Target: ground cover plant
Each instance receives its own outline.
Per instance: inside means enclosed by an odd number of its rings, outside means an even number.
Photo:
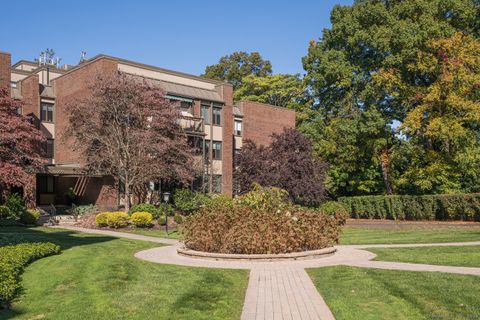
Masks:
[[[0,237],[9,238],[17,237],[23,241],[44,242],[55,243],[61,247],[62,253],[35,262],[25,269],[21,283],[24,290],[12,303],[11,309],[0,311],[0,319],[32,319],[42,317],[46,319],[216,319],[239,319],[241,313],[248,275],[247,270],[230,270],[199,268],[163,265],[142,261],[134,257],[134,252],[159,246],[159,244],[97,235],[82,234],[60,229],[5,227],[0,229]]]

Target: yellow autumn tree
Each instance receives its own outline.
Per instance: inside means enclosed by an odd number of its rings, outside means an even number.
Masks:
[[[428,44],[429,52],[418,52],[418,59],[410,66],[415,72],[431,79],[431,85],[423,87],[418,85],[418,91],[411,95],[410,101],[414,107],[408,111],[404,121],[399,129],[407,138],[412,147],[422,151],[421,156],[412,156],[409,167],[399,179],[400,183],[412,183],[424,192],[429,191],[439,192],[470,191],[478,191],[480,183],[480,42],[471,36],[460,33],[454,33],[451,37],[432,41]],[[395,75],[390,72],[383,71],[381,77],[388,78],[391,85],[396,85]]]

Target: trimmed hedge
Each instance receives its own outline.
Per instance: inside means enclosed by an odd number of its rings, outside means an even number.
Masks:
[[[408,195],[372,196],[342,197],[338,199],[347,209],[352,218],[384,219],[403,220],[451,220],[480,221],[480,192],[473,194],[452,194],[430,195],[412,196]]]
[[[9,305],[20,289],[20,275],[23,271],[24,267],[35,260],[51,255],[56,254],[60,252],[60,246],[50,243],[23,243],[21,244],[4,246],[0,248],[0,306],[5,307]]]

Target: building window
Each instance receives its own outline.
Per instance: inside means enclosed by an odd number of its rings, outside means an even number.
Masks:
[[[240,120],[235,120],[234,125],[234,134],[237,136],[241,136],[242,134],[242,121]]]
[[[221,160],[222,158],[222,154],[221,156],[222,150],[222,143],[218,141],[213,141],[212,150],[213,156],[213,160]]]
[[[13,88],[17,88],[17,82],[13,81],[11,81],[11,87]]]
[[[55,183],[54,176],[38,176],[38,189],[39,193],[55,193]]]
[[[206,124],[210,124],[211,122],[210,110],[210,106],[205,104],[202,104],[201,107],[201,116],[204,120],[205,125]]]
[[[45,145],[45,154],[46,158],[54,158],[54,139],[47,139]]]
[[[221,193],[222,191],[222,176],[220,175],[213,175],[212,180],[212,192],[217,193]]]
[[[48,103],[41,103],[41,107],[40,118],[41,121],[52,122],[53,122],[53,116],[54,108],[54,104]]]
[[[213,107],[213,124],[219,126],[221,126],[221,116],[222,108],[217,107]]]

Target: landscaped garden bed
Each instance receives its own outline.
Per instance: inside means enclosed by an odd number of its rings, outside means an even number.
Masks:
[[[185,248],[189,250],[211,253],[248,255],[275,254],[284,254],[324,249],[332,246],[339,241],[340,228],[345,223],[345,216],[341,211],[330,214],[321,210],[315,210],[292,205],[287,200],[287,195],[285,191],[277,188],[263,188],[256,186],[255,190],[244,195],[229,203],[225,203],[205,207],[187,218],[181,229],[184,238]]]

